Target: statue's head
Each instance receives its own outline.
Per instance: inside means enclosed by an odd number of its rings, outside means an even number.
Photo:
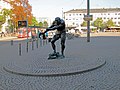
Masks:
[[[55,23],[56,21],[58,25],[61,21],[60,17],[56,17],[55,19]]]

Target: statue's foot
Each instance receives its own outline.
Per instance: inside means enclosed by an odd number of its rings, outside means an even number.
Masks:
[[[58,59],[62,59],[66,57],[64,55],[60,55],[59,54]]]
[[[58,56],[59,54],[59,52],[54,52],[51,54],[48,55],[50,56]]]
[[[58,53],[60,52],[54,52],[56,53],[49,54],[48,60],[49,59],[62,59],[66,57],[62,54],[62,55]]]
[[[56,59],[60,56],[59,53],[60,52],[54,52],[56,53],[49,54],[48,60],[49,59]]]
[[[62,54],[61,57],[65,58],[64,54],[63,56]]]

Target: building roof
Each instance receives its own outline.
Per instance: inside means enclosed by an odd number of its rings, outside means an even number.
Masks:
[[[100,8],[98,9],[90,9],[90,13],[102,13],[115,12],[120,12],[120,8]],[[70,10],[63,13],[86,13],[87,11],[87,9],[74,9]]]

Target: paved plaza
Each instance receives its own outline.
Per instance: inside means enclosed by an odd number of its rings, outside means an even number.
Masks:
[[[97,37],[91,37],[91,41],[89,42],[88,43],[86,37],[74,38],[66,41],[65,58],[66,59],[62,59],[48,60],[47,58],[50,52],[51,53],[52,53],[52,49],[49,42],[43,41],[38,40],[38,48],[36,40],[32,43],[33,42],[29,42],[28,48],[28,52],[25,50],[27,50],[26,45],[27,47],[26,41],[21,41],[13,40],[13,44],[12,46],[10,41],[1,41],[0,44],[0,90],[120,90],[120,53],[120,37],[118,36],[101,36]],[[60,51],[60,45],[59,47],[60,41],[56,42],[57,46],[57,50]],[[20,53],[20,49],[19,45],[21,44],[21,56],[19,55]]]

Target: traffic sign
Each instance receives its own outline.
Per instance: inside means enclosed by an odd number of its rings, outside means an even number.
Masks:
[[[27,27],[27,21],[25,20],[21,20],[23,21],[18,21],[18,27]]]

